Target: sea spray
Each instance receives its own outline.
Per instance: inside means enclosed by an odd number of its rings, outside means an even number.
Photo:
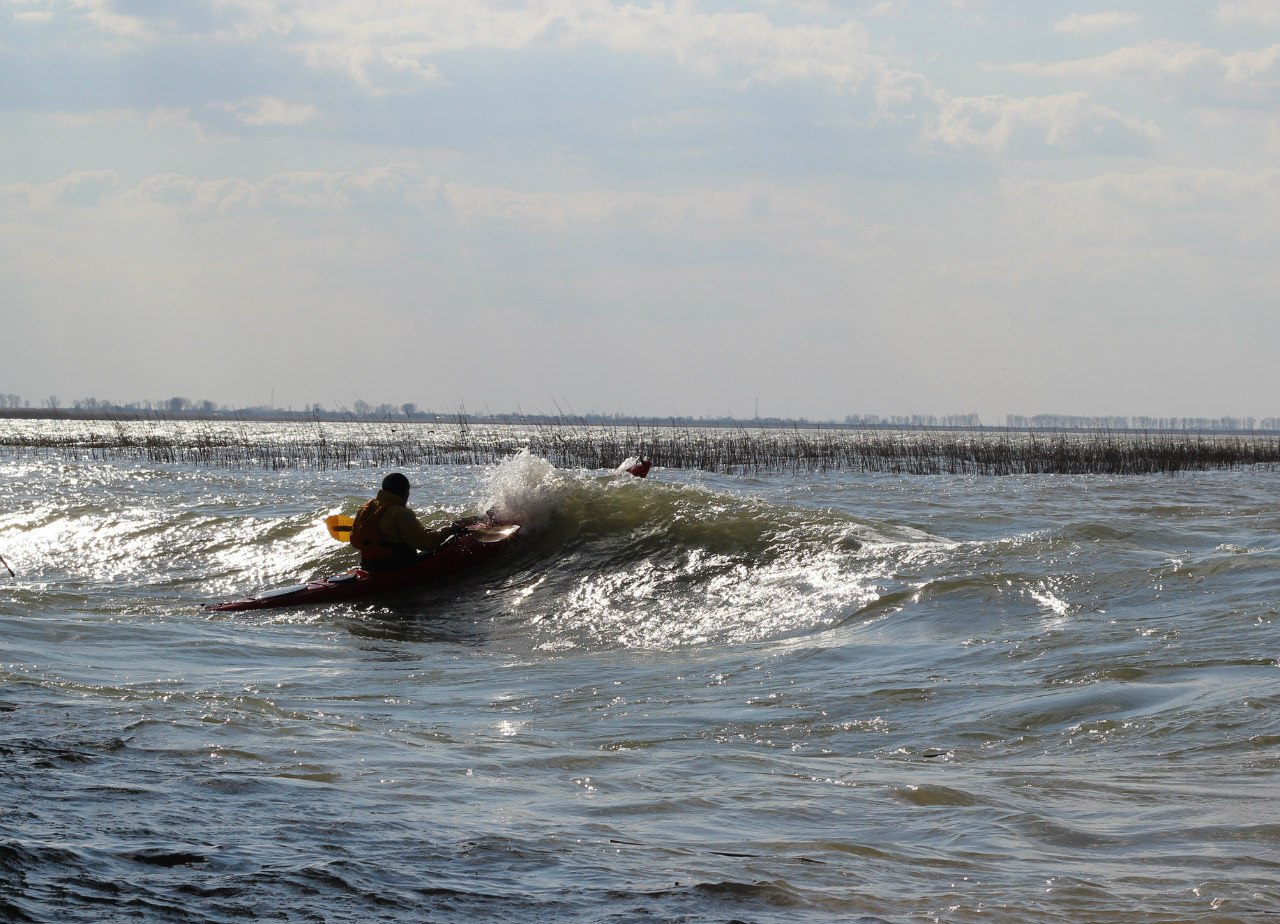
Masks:
[[[488,474],[484,510],[499,521],[519,523],[527,529],[535,531],[544,525],[571,490],[571,481],[555,469],[547,459],[535,455],[526,448],[505,460]]]

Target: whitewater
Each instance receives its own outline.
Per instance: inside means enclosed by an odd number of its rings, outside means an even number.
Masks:
[[[847,474],[716,475],[656,466],[645,481],[602,470],[561,469],[528,452],[494,465],[411,465],[411,505],[429,526],[492,509],[527,525],[509,551],[471,574],[364,602],[242,613],[209,613],[207,605],[352,567],[355,556],[324,531],[325,515],[352,512],[376,490],[382,468],[264,470],[0,452],[0,552],[16,574],[0,578],[0,919],[21,922],[753,922],[1145,922],[1261,922],[1280,916],[1280,472],[1248,471],[1132,476]]]

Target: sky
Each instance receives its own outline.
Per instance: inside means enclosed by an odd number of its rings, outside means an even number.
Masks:
[[[1280,416],[1280,0],[789,0],[467,0],[0,0],[0,390],[31,401],[202,399],[235,406],[350,408],[358,401],[451,410],[841,419],[850,414],[977,414],[988,424],[1016,415]]]

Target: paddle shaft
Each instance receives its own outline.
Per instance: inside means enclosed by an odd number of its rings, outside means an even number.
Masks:
[[[0,564],[3,564],[10,577],[16,579],[16,575],[13,570],[9,567],[8,563],[4,560],[3,556],[0,556]]]

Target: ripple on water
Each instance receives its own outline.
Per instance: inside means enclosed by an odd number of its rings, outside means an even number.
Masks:
[[[56,472],[66,496],[33,497],[20,478],[0,480],[10,502],[0,528],[23,573],[0,599],[0,783],[11,797],[0,810],[0,917],[41,922],[311,920],[319,921],[774,922],[1250,922],[1280,903],[1276,880],[1277,669],[1274,493],[1280,478],[1066,479],[728,478],[679,475],[616,489],[589,472],[555,476],[536,497],[503,488],[512,503],[549,501],[542,533],[486,575],[376,603],[227,618],[200,611],[211,598],[333,569],[350,556],[317,531],[317,518],[367,495],[371,472],[205,474],[164,466],[122,474],[75,466]],[[492,493],[481,468],[411,472],[432,516],[473,509]],[[75,552],[103,531],[119,534],[121,547]]]

